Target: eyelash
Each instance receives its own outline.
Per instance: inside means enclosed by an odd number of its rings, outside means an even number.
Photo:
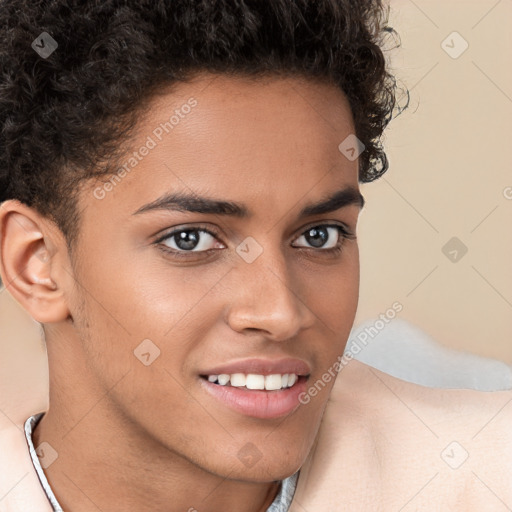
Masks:
[[[184,258],[190,258],[190,254],[201,254],[210,253],[220,249],[210,249],[202,251],[189,251],[172,249],[161,243],[164,241],[170,239],[179,233],[186,231],[197,231],[207,233],[218,240],[219,234],[212,230],[202,226],[193,226],[189,227],[184,227],[177,229],[165,234],[154,242],[161,250],[177,259]],[[335,247],[328,249],[301,247],[299,249],[308,251],[311,250],[329,255],[337,255],[341,253],[344,245],[345,240],[352,240],[357,237],[343,226],[338,224],[315,224],[308,227],[300,234],[299,238],[314,228],[336,228],[341,236]]]

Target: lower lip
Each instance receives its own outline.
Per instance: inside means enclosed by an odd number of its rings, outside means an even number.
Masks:
[[[276,418],[288,415],[301,405],[298,396],[306,390],[307,377],[300,377],[292,387],[279,390],[268,391],[262,390],[251,390],[230,386],[224,386],[212,383],[205,379],[200,377],[201,384],[208,393],[230,408],[245,415],[257,418],[267,419]]]

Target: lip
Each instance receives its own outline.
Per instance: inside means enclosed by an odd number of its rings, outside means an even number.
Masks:
[[[279,390],[265,391],[267,390],[249,390],[245,388],[241,388],[221,385],[212,383],[203,378],[199,378],[203,390],[218,401],[232,410],[250,417],[265,419],[279,418],[290,414],[296,410],[301,404],[299,397],[306,390],[308,377],[300,376],[293,386]]]
[[[303,360],[292,358],[273,359],[254,358],[234,361],[199,372],[201,376],[227,374],[231,375],[237,373],[262,375],[283,374],[288,374],[293,373],[299,376],[308,376],[311,372],[310,366]]]

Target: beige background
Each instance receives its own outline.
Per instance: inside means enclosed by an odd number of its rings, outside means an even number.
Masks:
[[[512,142],[512,1],[392,0],[389,24],[400,33],[401,47],[390,52],[393,71],[411,92],[410,107],[389,124],[385,141],[391,168],[379,181],[360,186],[367,203],[358,225],[361,251],[361,295],[356,324],[385,312],[396,300],[404,306],[400,317],[413,322],[444,345],[512,362],[512,169],[509,152]],[[446,53],[440,44],[455,30],[470,44],[467,50],[455,60]],[[456,237],[469,248],[467,254],[454,263],[443,254],[442,248],[452,237]],[[455,50],[462,47],[452,36],[446,43]]]
[[[512,110],[512,43],[511,39],[512,1],[431,1],[392,0],[390,23],[400,34],[401,47],[391,52],[393,72],[411,91],[410,107],[390,124],[385,141],[391,167],[384,177],[376,182],[360,186],[368,202],[359,222],[362,272],[360,304],[355,325],[385,312],[397,300],[404,306],[400,317],[412,322],[445,345],[512,362],[512,174],[509,156]],[[43,344],[32,342],[38,338],[39,330],[9,299],[6,291],[0,291],[0,342],[0,360],[9,361],[15,352],[26,354],[25,362],[37,368],[35,379],[46,379],[46,370]],[[467,50],[456,59],[448,56],[441,44],[455,30],[470,44]],[[457,237],[469,250],[457,263],[448,260],[441,249],[453,237]],[[460,41],[451,37],[445,42],[456,52],[460,47]],[[10,369],[16,373],[19,368],[14,365]]]

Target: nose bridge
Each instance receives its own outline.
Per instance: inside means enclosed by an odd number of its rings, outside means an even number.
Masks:
[[[299,296],[293,281],[294,277],[291,273],[284,254],[278,244],[271,244],[268,236],[265,243],[259,243],[252,239],[246,239],[238,246],[237,251],[240,257],[235,266],[233,274],[238,291],[233,296],[228,319],[231,326],[234,330],[241,331],[248,328],[266,331],[266,335],[278,340],[285,340],[294,336],[300,329],[310,325],[313,319],[311,311],[302,303],[305,299]]]

